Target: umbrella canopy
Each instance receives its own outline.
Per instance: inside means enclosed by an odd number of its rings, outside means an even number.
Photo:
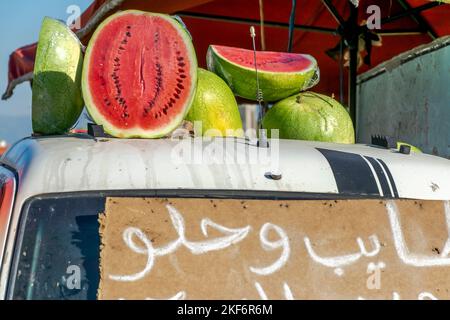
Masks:
[[[96,25],[107,16],[119,10],[136,9],[173,14],[177,14],[182,17],[193,37],[200,65],[205,67],[207,47],[211,44],[216,44],[251,48],[251,39],[249,35],[249,25],[255,25],[259,37],[258,48],[273,51],[287,51],[290,38],[291,50],[295,52],[310,54],[317,58],[321,71],[321,81],[314,90],[330,95],[334,94],[344,100],[347,95],[347,69],[342,67],[340,63],[346,54],[344,50],[352,37],[358,44],[358,34],[349,34],[359,26],[364,25],[360,30],[367,30],[363,22],[370,17],[366,9],[371,5],[377,5],[381,9],[382,29],[373,31],[382,38],[382,47],[373,47],[369,66],[365,64],[358,69],[360,73],[407,50],[431,41],[438,37],[450,34],[450,5],[422,0],[360,0],[358,8],[353,5],[358,0],[303,0],[299,1],[291,0],[165,0],[95,0],[83,14],[81,20],[82,29],[76,32],[83,43],[87,44]],[[30,79],[34,64],[36,43],[19,49],[12,53],[9,63],[9,87],[3,98],[8,98],[16,84]],[[339,52],[338,56],[333,59],[331,53],[333,48]],[[356,65],[354,68],[353,82],[356,82]],[[363,51],[360,44],[353,52]],[[341,38],[345,40],[340,47]],[[292,11],[294,3],[297,7]],[[264,25],[262,33],[260,25]]]

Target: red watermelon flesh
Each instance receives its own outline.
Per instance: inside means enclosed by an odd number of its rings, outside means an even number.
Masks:
[[[300,70],[305,70],[314,66],[314,61],[310,60],[310,56],[292,53],[261,51],[256,52],[257,60],[257,66],[259,71],[276,72],[297,72]],[[254,70],[254,52],[250,50],[225,46],[214,45],[213,47],[216,53],[220,54],[224,58],[231,62],[239,65]]]
[[[307,54],[276,52],[256,51],[256,59],[258,70],[258,77],[259,83],[257,84],[256,80],[257,76],[255,68],[254,51],[246,49],[215,45],[211,45],[208,51],[207,58],[208,69],[214,72],[218,75],[226,82],[236,95],[247,99],[254,100],[258,98],[256,95],[258,87],[262,95],[263,99],[268,102],[273,102],[278,101],[310,88],[319,82],[320,77],[320,73],[317,62],[315,58]]]
[[[92,37],[87,50],[83,73],[83,93],[88,111],[95,122],[104,126],[106,132],[116,137],[124,137],[155,138],[167,135],[180,124],[189,110],[195,94],[197,79],[197,62],[193,45],[189,35],[178,22],[169,16],[132,10],[121,12],[110,17],[101,24]]]

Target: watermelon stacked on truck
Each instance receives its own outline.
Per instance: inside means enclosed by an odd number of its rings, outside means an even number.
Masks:
[[[274,52],[263,52],[212,44],[205,59],[209,70],[198,69],[196,53],[189,33],[183,23],[168,15],[131,10],[114,13],[98,26],[87,47],[83,63],[82,47],[75,35],[60,22],[49,19],[44,20],[42,28],[35,70],[35,83],[33,89],[33,124],[36,134],[60,134],[69,131],[80,115],[84,102],[92,121],[103,127],[104,131],[114,137],[123,138],[154,138],[167,137],[185,121],[200,123],[203,128],[198,134],[210,136],[243,136],[243,126],[235,96],[249,100],[275,103],[264,119],[260,119],[263,129],[278,130],[281,138],[354,143],[354,131],[350,118],[343,106],[332,98],[312,93],[301,93],[317,84],[321,76],[315,58],[306,54]],[[58,60],[59,55],[63,54],[66,60]],[[51,75],[52,68],[58,71],[56,75]]]
[[[46,17],[43,22],[40,34],[35,63],[32,96],[32,123],[34,132],[44,134],[60,134],[64,133],[74,125],[82,112],[84,104],[81,93],[81,73],[83,64],[82,45],[74,33],[62,22]]]
[[[259,87],[263,94],[264,100],[270,102],[277,101],[309,88],[310,88],[319,82],[319,71],[317,62],[312,56],[303,54],[270,52],[256,52],[256,69],[255,66],[255,53],[250,50],[223,46],[211,45],[208,51],[207,62],[209,69],[215,72],[222,77],[235,92],[239,96],[252,100],[256,99],[257,86],[256,81],[256,73],[258,71]]]
[[[164,136],[174,130],[181,122],[189,110],[195,94],[197,79],[197,62],[194,48],[189,35],[179,23],[170,16],[136,11],[126,11],[110,17],[99,26],[91,39],[87,50],[83,73],[83,92],[89,113],[96,123],[103,125],[105,131],[114,136],[128,138],[133,137],[152,138]]]

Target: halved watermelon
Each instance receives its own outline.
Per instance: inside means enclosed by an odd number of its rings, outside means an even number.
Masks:
[[[116,137],[129,138],[155,138],[165,136],[176,128],[182,121],[189,110],[195,94],[197,81],[197,61],[191,38],[179,22],[167,15],[130,10],[112,15],[99,26],[92,37],[86,52],[83,70],[83,94],[89,114],[97,124],[101,124],[106,132]]]
[[[34,133],[43,135],[64,134],[76,123],[83,109],[84,104],[81,92],[81,78],[83,62],[82,46],[76,35],[61,21],[46,17],[43,21],[40,33],[35,63],[32,90],[32,125]]]
[[[305,54],[285,53],[279,52],[257,51],[256,56],[260,88],[265,101],[277,101],[288,97],[301,91],[306,90],[318,83],[320,77],[317,62],[314,57]],[[238,96],[256,101],[256,94],[257,90],[254,54],[253,50],[223,46],[213,45],[209,47],[207,58],[208,69],[214,72],[224,79],[234,92]]]

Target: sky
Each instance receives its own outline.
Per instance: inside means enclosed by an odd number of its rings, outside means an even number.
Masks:
[[[59,19],[66,21],[73,13],[67,13],[68,6],[75,5],[79,6],[82,12],[90,5],[93,0],[17,0],[13,1],[1,0],[0,7],[0,97],[7,87],[7,82],[8,62],[9,56],[15,49],[37,41],[42,20],[46,16]],[[13,97],[6,101],[0,100],[0,141],[5,140],[10,144],[22,138],[31,134],[31,89],[27,82],[16,87]]]

